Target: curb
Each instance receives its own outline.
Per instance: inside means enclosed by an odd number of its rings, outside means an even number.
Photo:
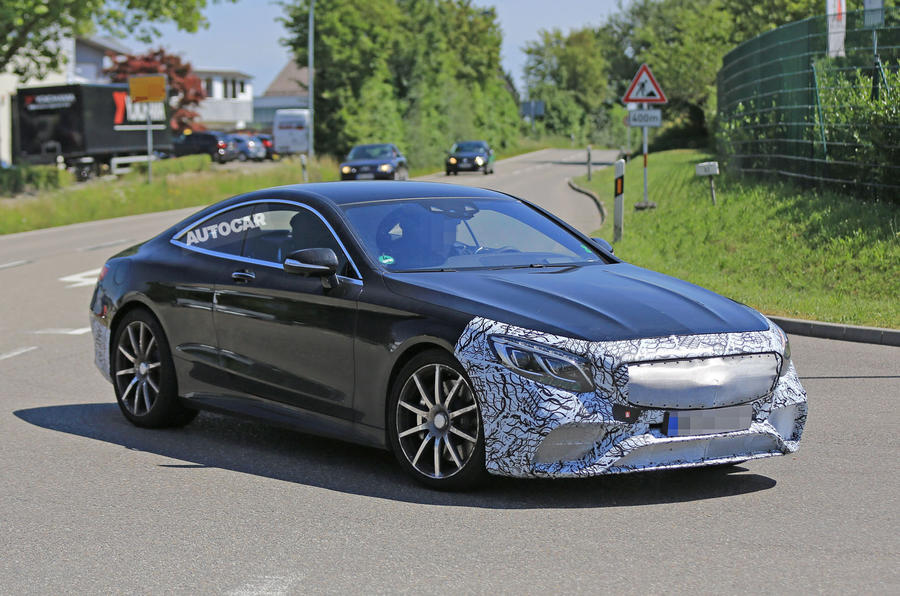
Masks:
[[[768,318],[780,326],[786,333],[819,338],[893,346],[900,346],[900,330],[892,329],[847,325],[781,317],[767,315]]]
[[[586,195],[593,200],[601,216],[601,225],[605,222],[607,215],[604,203],[602,202],[597,194],[590,190],[579,186],[575,184],[572,178],[567,178],[566,182],[571,189],[575,191]]]

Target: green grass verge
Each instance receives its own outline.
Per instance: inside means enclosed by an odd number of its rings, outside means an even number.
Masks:
[[[638,158],[626,167],[624,238],[615,245],[616,254],[627,261],[691,281],[770,314],[832,322],[900,328],[900,208],[895,204],[858,200],[835,192],[801,189],[789,184],[720,176],[716,178],[718,206],[711,205],[708,180],[695,177],[694,165],[712,157],[695,150],[674,150],[649,155],[649,199],[659,206],[651,211],[635,211],[632,206],[642,198],[642,166]],[[613,170],[609,168],[597,172],[590,184],[583,176],[575,182],[597,191],[610,214],[598,235],[613,241]]]
[[[99,180],[61,190],[0,200],[0,234],[5,234],[81,222],[195,206],[203,206],[242,193],[268,187],[302,182],[302,170],[299,160],[286,160],[275,164],[268,164],[237,169],[213,168],[205,171],[168,175],[155,174],[153,184],[148,184],[138,176],[131,174],[117,180]],[[310,170],[310,179],[314,181],[335,180],[337,176],[337,165],[330,157],[314,161]]]

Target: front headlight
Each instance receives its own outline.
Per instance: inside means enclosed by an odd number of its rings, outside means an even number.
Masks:
[[[344,174],[349,174],[351,171],[351,167],[346,165],[341,168],[341,172]]]
[[[533,342],[507,336],[493,335],[489,339],[494,350],[504,365],[520,375],[548,385],[579,393],[588,392],[594,389],[590,365],[587,360],[568,352]]]
[[[475,163],[480,166],[483,165],[484,161],[482,157],[480,156],[476,156],[475,159]]]
[[[384,172],[386,173],[391,171],[393,169],[392,168],[391,164],[382,164],[378,167],[379,171]]]
[[[791,348],[789,340],[785,332],[777,325],[771,323],[774,328],[779,332],[784,341],[784,350],[782,356],[782,360],[781,367],[779,371],[779,377],[782,377],[786,375],[789,369],[791,361]]]
[[[456,158],[451,156],[448,161],[451,165],[455,165],[457,163],[457,159]]]
[[[785,342],[785,346],[784,350],[782,363],[780,373],[779,371],[779,376],[782,377],[787,374],[791,363],[791,348],[790,343],[786,335],[784,335]]]

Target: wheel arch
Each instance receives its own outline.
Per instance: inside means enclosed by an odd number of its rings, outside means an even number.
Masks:
[[[453,346],[447,342],[436,337],[421,337],[408,341],[405,345],[398,349],[388,377],[384,392],[384,428],[386,444],[390,445],[389,428],[388,420],[390,404],[390,397],[400,372],[413,358],[427,351],[438,350],[446,353],[456,359]]]
[[[136,310],[145,310],[154,318],[163,330],[168,338],[168,333],[160,317],[146,299],[139,295],[132,295],[125,300],[114,312],[109,324],[110,339],[108,348],[109,352],[109,360],[111,369],[115,350],[114,341],[119,325],[126,315]]]

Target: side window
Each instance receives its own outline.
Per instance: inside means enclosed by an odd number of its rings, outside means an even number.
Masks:
[[[277,203],[257,204],[253,214],[254,221],[259,225],[248,231],[244,246],[243,256],[250,258],[281,264],[291,252],[308,248],[331,248],[336,254],[339,264],[338,272],[344,276],[356,276],[344,252],[334,235],[316,213],[301,207]]]
[[[199,223],[176,239],[192,247],[199,248],[229,255],[239,256],[241,252],[243,239],[247,232],[259,226],[253,219],[252,206],[243,206],[225,212]]]

